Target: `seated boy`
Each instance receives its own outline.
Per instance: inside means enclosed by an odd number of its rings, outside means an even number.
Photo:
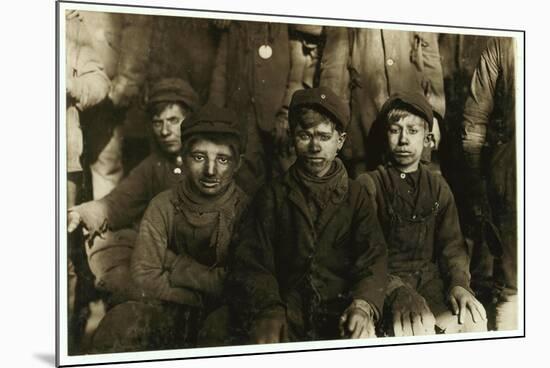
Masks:
[[[361,175],[358,179],[375,199],[379,220],[385,236],[388,248],[388,266],[389,280],[385,303],[386,334],[398,336],[432,334],[436,332],[449,333],[486,330],[486,314],[482,305],[474,296],[470,288],[469,258],[464,240],[462,236],[453,196],[443,177],[431,171],[420,162],[423,149],[430,145],[433,116],[432,109],[425,97],[415,93],[398,93],[391,96],[382,107],[379,118],[386,123],[387,150],[384,164],[372,172]]]
[[[235,112],[213,106],[206,106],[188,118],[181,128],[182,151],[184,175],[175,188],[162,192],[151,201],[141,222],[131,262],[131,274],[136,285],[142,292],[143,299],[120,304],[110,310],[98,327],[93,340],[95,352],[115,352],[178,348],[194,346],[196,337],[204,316],[219,304],[225,273],[226,256],[234,227],[248,203],[248,196],[234,183],[234,175],[239,166],[246,145]]]
[[[229,298],[229,314],[234,324],[241,327],[246,341],[253,343],[271,343],[306,340],[375,337],[375,324],[381,315],[386,283],[386,246],[372,203],[365,189],[357,182],[350,179],[342,162],[336,157],[346,138],[345,130],[349,120],[349,108],[331,91],[324,87],[294,92],[289,111],[289,122],[297,159],[287,173],[262,187],[257,194],[238,231],[238,240],[230,259],[226,291]]]

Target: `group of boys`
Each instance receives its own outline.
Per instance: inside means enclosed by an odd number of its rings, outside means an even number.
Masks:
[[[81,225],[88,231],[87,253],[89,265],[96,278],[96,287],[112,293],[114,302],[94,334],[92,352],[119,352],[244,343],[268,343],[325,339],[403,336],[487,330],[487,313],[470,288],[469,258],[451,191],[442,176],[421,163],[422,151],[431,144],[432,108],[422,94],[400,92],[389,97],[379,115],[386,125],[386,155],[383,166],[352,180],[337,155],[344,145],[350,117],[349,107],[327,87],[295,91],[289,107],[289,128],[297,159],[287,172],[262,186],[254,195],[242,191],[234,180],[246,148],[246,129],[236,112],[208,104],[199,108],[197,95],[186,81],[173,78],[159,81],[150,91],[149,109],[157,150],[141,163],[108,196],[69,209],[69,232]]]

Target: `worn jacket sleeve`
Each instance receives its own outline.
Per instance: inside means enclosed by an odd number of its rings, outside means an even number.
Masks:
[[[326,31],[326,41],[321,62],[320,71],[320,86],[328,87],[341,97],[347,103],[349,103],[350,97],[350,84],[349,65],[350,45],[348,29],[343,27],[325,27]]]
[[[361,187],[358,203],[357,215],[354,221],[354,241],[356,249],[356,260],[351,271],[353,283],[352,292],[354,299],[362,299],[368,302],[377,309],[377,314],[381,315],[388,279],[387,272],[387,248],[372,199],[368,197],[365,189]]]
[[[447,184],[443,182],[441,186],[439,197],[440,210],[437,216],[435,239],[435,244],[440,271],[449,291],[455,286],[460,286],[471,291],[470,287],[469,258],[467,251],[467,247],[461,231],[456,205],[452,194]]]
[[[110,229],[116,230],[130,225],[141,217],[151,200],[157,193],[153,193],[153,160],[150,156],[136,166],[127,177],[122,180],[109,194],[98,201],[104,209],[106,207],[108,225]]]
[[[472,170],[479,170],[480,166],[480,159],[481,151],[486,139],[489,118],[494,106],[494,98],[496,86],[500,71],[496,43],[496,39],[491,39],[488,43],[488,47],[482,54],[479,63],[474,72],[470,87],[470,92],[465,104],[463,120],[463,147],[465,154],[466,163]]]
[[[287,88],[282,102],[282,106],[288,108],[293,95],[296,91],[304,88],[303,83],[303,77],[306,60],[302,50],[303,46],[300,40],[295,38],[290,38],[289,42],[290,62],[290,66],[288,78]]]
[[[445,101],[444,84],[443,73],[438,41],[438,34],[430,32],[420,32],[418,34],[419,40],[418,51],[422,53],[422,57],[420,59],[422,63],[421,67],[423,75],[422,86],[431,105],[436,113],[442,118],[444,117],[446,108]]]
[[[106,97],[110,87],[110,81],[105,71],[100,57],[90,44],[84,41],[89,38],[86,28],[82,26],[80,20],[71,20],[67,22],[67,91],[76,101],[76,105],[80,110],[84,110],[98,104]]]
[[[163,192],[152,200],[142,220],[131,261],[131,273],[136,285],[142,290],[145,297],[194,306],[201,306],[201,295],[190,288],[174,287],[170,281],[170,274],[176,258],[175,254],[168,250],[169,236],[172,232],[173,222],[173,210],[169,197],[170,192]]]
[[[229,31],[224,31],[221,36],[219,43],[214,67],[211,82],[208,102],[220,107],[224,107],[226,103],[227,77],[226,79],[227,69],[228,43]]]
[[[273,243],[274,236],[276,231],[274,209],[275,199],[272,191],[264,187],[256,196],[248,210],[244,215],[235,237],[235,247],[230,257],[228,279],[226,290],[230,301],[238,311],[254,319],[276,315],[280,316],[284,315],[284,305],[279,294],[279,286],[276,276]]]
[[[173,287],[183,287],[192,289],[204,293],[209,296],[218,298],[221,294],[225,277],[225,270],[221,267],[217,267],[211,268],[200,263],[188,255],[176,255],[169,250],[166,250],[174,256],[174,260],[171,266],[169,281]]]

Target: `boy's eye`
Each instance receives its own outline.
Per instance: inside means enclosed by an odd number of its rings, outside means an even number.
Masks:
[[[192,155],[192,157],[195,161],[199,162],[204,161],[205,158],[204,155],[198,154],[194,154],[196,155]]]
[[[307,140],[309,139],[309,135],[305,133],[300,133],[299,135],[298,133],[298,138],[302,140]]]
[[[331,136],[329,135],[321,135],[320,137],[322,141],[329,141],[331,138]]]
[[[399,129],[395,128],[390,128],[389,131],[390,134],[397,134],[399,133]]]
[[[418,129],[412,128],[410,130],[409,128],[409,132],[410,134],[414,134],[418,133]]]
[[[230,160],[226,157],[219,157],[218,160],[221,164],[227,164],[229,161]]]

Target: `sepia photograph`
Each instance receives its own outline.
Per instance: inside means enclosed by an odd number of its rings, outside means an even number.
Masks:
[[[146,361],[509,338],[525,336],[524,223],[525,174],[524,31],[517,30],[327,18],[145,6],[57,1],[56,6],[57,209],[56,366]]]

